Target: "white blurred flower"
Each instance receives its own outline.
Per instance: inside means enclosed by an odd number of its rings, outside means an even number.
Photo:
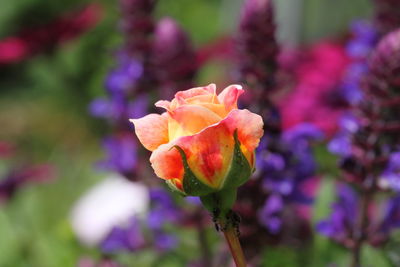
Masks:
[[[73,208],[71,215],[71,219],[72,227],[81,242],[89,246],[94,246],[99,243],[104,239],[114,226],[123,225],[134,215],[140,215],[145,213],[148,209],[149,205],[149,191],[146,186],[141,183],[128,181],[119,175],[113,174],[92,188],[77,201]]]

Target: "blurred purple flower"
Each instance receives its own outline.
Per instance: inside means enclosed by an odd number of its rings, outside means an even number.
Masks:
[[[178,244],[178,240],[176,236],[159,231],[155,231],[154,233],[154,237],[155,247],[160,250],[162,251],[166,251],[174,249]]]
[[[97,98],[90,103],[89,110],[90,114],[95,117],[105,118],[111,115],[112,114],[109,100],[104,98]]]
[[[118,67],[109,72],[108,76],[106,77],[105,86],[111,94],[116,93],[127,93],[128,90],[133,88],[136,81],[140,78],[143,73],[143,68],[139,61],[126,59],[122,61],[124,62],[120,62]]]
[[[276,233],[280,230],[281,224],[281,213],[285,204],[292,203],[298,203],[309,204],[312,200],[312,196],[307,194],[303,188],[306,182],[315,175],[316,165],[310,145],[312,141],[321,140],[323,136],[322,132],[314,126],[310,124],[301,124],[283,133],[280,145],[275,148],[276,152],[272,152],[268,147],[272,145],[268,135],[263,138],[257,150],[257,172],[261,179],[264,190],[270,194],[267,198],[263,207],[259,212],[258,216],[262,224],[267,227],[272,233]]]
[[[146,94],[140,94],[135,97],[133,101],[128,104],[127,109],[127,117],[134,119],[142,117],[146,115],[149,102],[149,96]]]
[[[144,245],[145,241],[140,225],[138,218],[133,217],[130,221],[128,225],[124,227],[114,227],[105,239],[100,245],[103,252],[107,253],[111,253],[124,250],[129,251],[134,251],[138,249]]]
[[[348,104],[353,105],[357,104],[362,100],[361,79],[368,72],[367,59],[378,41],[378,35],[374,26],[370,23],[366,21],[354,21],[351,26],[351,32],[353,35],[351,39],[347,44],[346,49],[347,53],[351,60],[351,64],[347,68],[347,70],[341,86],[341,94]]]
[[[262,224],[268,229],[269,229],[272,234],[277,234],[281,230],[282,220],[281,216],[280,214],[282,210],[284,205],[282,197],[278,194],[274,194],[269,197],[265,202],[264,206],[263,207],[259,212],[258,216],[261,223]]]
[[[107,152],[108,157],[104,160],[98,163],[98,166],[104,169],[110,170],[114,170],[118,172],[125,173],[131,173],[136,167],[138,163],[136,150],[137,148],[137,144],[133,136],[129,133],[118,136],[112,136],[105,139],[103,143],[103,146]]]
[[[351,155],[352,145],[351,139],[353,134],[355,134],[359,128],[360,122],[350,113],[345,113],[342,117],[339,122],[339,127],[340,127],[339,131],[336,135],[328,144],[328,150],[332,153],[343,157],[347,157]]]
[[[358,197],[353,189],[349,186],[341,183],[338,187],[338,199],[332,206],[332,212],[328,219],[323,220],[317,224],[316,228],[319,233],[335,240],[338,242],[344,242],[347,237],[351,235],[352,230],[354,226],[355,220],[357,218],[358,204]]]
[[[384,217],[381,224],[381,230],[386,233],[387,233],[391,231],[396,228],[400,228],[400,196],[398,195],[394,197],[389,199],[386,206],[385,216]]]
[[[383,179],[388,185],[388,187],[397,192],[400,192],[400,152],[395,152],[390,155],[390,157],[387,166],[382,175],[381,179]]]
[[[147,219],[147,225],[150,229],[157,230],[162,229],[165,223],[177,223],[181,216],[181,212],[176,205],[169,194],[164,190],[160,188],[154,188],[150,190],[151,208],[149,212]]]
[[[399,6],[400,2],[397,0],[374,0],[374,22],[381,35],[383,35],[396,29],[400,26],[400,11]]]
[[[185,31],[181,28],[175,20],[167,17],[162,19],[157,23],[154,35],[154,40],[152,48],[152,59],[154,67],[154,72],[161,87],[159,91],[161,99],[167,99],[172,98],[175,92],[193,87],[193,80],[198,68],[195,51],[189,38]]]

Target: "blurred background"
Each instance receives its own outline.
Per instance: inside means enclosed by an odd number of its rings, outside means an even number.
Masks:
[[[179,51],[187,51],[185,62],[197,66],[190,74],[178,70],[176,76],[188,75],[190,81],[178,84],[148,80],[146,86],[151,89],[146,96],[139,89],[129,96],[134,102],[131,113],[139,117],[144,111],[134,109],[157,99],[170,97],[168,90],[188,89],[184,85],[205,85],[215,82],[220,90],[227,84],[240,82],[236,68],[238,61],[235,57],[235,40],[240,37],[240,23],[244,0],[159,0],[148,8],[146,4],[135,6],[128,0],[117,1],[37,0],[0,0],[0,260],[0,266],[8,267],[31,266],[44,267],[67,266],[230,266],[224,245],[208,217],[200,212],[196,199],[186,200],[169,193],[153,174],[148,165],[148,154],[135,143],[128,142],[117,148],[115,136],[122,139],[125,134],[115,107],[105,99],[113,99],[116,90],[126,90],[125,78],[120,76],[126,50],[138,50],[136,37],[146,39],[127,25],[138,17],[143,29],[151,20],[156,33],[164,32],[155,25],[166,17],[172,18],[185,35],[180,43],[188,41],[188,47],[176,46]],[[288,129],[304,122],[315,125],[321,132],[309,152],[314,155],[317,166],[312,175],[318,180],[307,184],[315,198],[313,204],[301,204],[299,215],[292,215],[300,221],[282,234],[285,224],[281,227],[265,224],[265,237],[260,235],[259,240],[245,239],[252,226],[246,226],[246,213],[241,213],[244,224],[244,241],[259,247],[253,253],[250,245],[244,247],[253,266],[347,266],[351,258],[346,247],[318,233],[315,228],[319,221],[329,216],[331,204],[335,199],[334,181],[340,174],[336,156],[328,152],[327,144],[339,127],[335,116],[345,105],[336,105],[334,111],[324,110],[316,116],[298,114],[313,110],[313,106],[297,104],[295,97],[312,98],[306,93],[296,97],[298,68],[303,64],[315,69],[331,64],[336,64],[326,78],[338,84],[349,61],[345,46],[351,35],[351,24],[358,19],[372,20],[373,4],[368,0],[274,0],[274,11],[277,41],[281,51],[288,51],[283,57],[285,88],[273,97],[283,115],[283,128]],[[400,266],[399,256],[391,243],[382,249],[365,248],[366,266]],[[138,75],[146,75],[146,63],[123,70]],[[172,60],[167,58],[158,65],[161,70],[167,68]],[[139,63],[149,51],[144,48],[139,56],[133,53]],[[160,37],[161,46],[169,46],[168,37]],[[160,87],[167,88],[162,93],[156,92]],[[149,97],[143,105],[141,97]],[[242,103],[251,108],[251,103]]]

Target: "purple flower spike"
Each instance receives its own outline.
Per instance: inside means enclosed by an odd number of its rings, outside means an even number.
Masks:
[[[318,232],[339,242],[344,242],[351,232],[354,226],[356,215],[357,217],[357,208],[358,198],[356,194],[352,188],[346,185],[342,184],[338,186],[338,200],[332,206],[332,212],[329,218],[318,223],[316,227]]]
[[[398,28],[400,25],[400,13],[399,4],[400,4],[399,0],[374,0],[375,8],[375,23],[381,34],[383,35]]]
[[[95,117],[106,118],[110,116],[111,112],[111,106],[109,100],[108,100],[104,98],[97,98],[90,104],[89,109],[90,114]]]
[[[106,79],[105,83],[105,87],[112,93],[125,93],[134,86],[135,82],[140,78],[143,73],[143,67],[138,61],[134,60],[125,59],[123,63],[115,69],[109,73]]]
[[[129,251],[134,251],[138,249],[144,245],[145,241],[141,231],[140,225],[138,219],[132,218],[129,224],[125,227],[114,227],[110,233],[100,245],[103,252],[107,253],[111,253],[124,250]]]
[[[384,218],[381,224],[381,229],[382,231],[387,233],[396,228],[400,228],[400,197],[399,195],[397,196],[392,198],[388,201]]]
[[[280,214],[284,205],[282,197],[279,195],[271,195],[266,201],[263,208],[260,210],[259,215],[259,219],[261,223],[271,231],[271,233],[276,234],[280,232],[281,228],[282,220]]]
[[[137,164],[137,156],[136,152],[137,146],[135,140],[131,134],[123,135],[117,137],[110,137],[105,140],[103,145],[106,150],[108,155],[107,159],[99,163],[99,166],[105,169],[118,171],[124,173],[131,173],[135,168]]]
[[[197,64],[195,51],[188,36],[178,24],[172,18],[163,18],[156,26],[154,39],[154,43],[152,48],[153,56],[153,62],[158,80],[161,85],[160,97],[167,99],[172,98],[176,91],[186,89],[192,87],[192,83],[198,67]]]
[[[154,235],[155,235],[154,240],[155,238],[155,247],[160,250],[162,251],[166,251],[171,250],[177,247],[178,243],[178,241],[176,237],[172,235],[163,233],[164,232],[155,232]]]
[[[275,85],[275,81],[274,74],[277,68],[277,57],[279,50],[278,46],[275,40],[275,28],[273,7],[271,0],[246,0],[243,8],[239,27],[238,46],[240,68],[240,72],[243,78],[250,86],[256,90],[265,90],[270,91],[274,89]]]
[[[383,182],[388,185],[391,189],[397,192],[400,192],[400,152],[395,152],[391,154],[388,164],[385,170],[382,175]]]
[[[173,223],[178,222],[181,217],[181,212],[175,204],[170,195],[164,190],[160,188],[159,189],[155,188],[150,191],[150,197],[152,204],[152,208],[148,215],[147,220],[147,224],[150,229],[157,230],[161,229],[165,223]]]

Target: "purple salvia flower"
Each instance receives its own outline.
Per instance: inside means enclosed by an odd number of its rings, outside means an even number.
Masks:
[[[356,21],[352,23],[351,28],[352,37],[346,47],[347,54],[352,62],[349,65],[345,74],[341,87],[341,94],[345,101],[350,105],[354,105],[360,102],[363,96],[361,85],[361,79],[365,76],[368,71],[368,67],[366,63],[366,60],[375,46],[378,39],[378,35],[374,26],[370,23],[366,21]]]
[[[139,219],[133,217],[128,224],[124,227],[114,227],[108,235],[103,241],[100,246],[103,252],[108,253],[112,253],[120,251],[135,251],[145,245],[145,240],[141,228],[140,224]]]
[[[154,234],[154,244],[156,249],[163,251],[168,251],[173,249],[177,247],[178,243],[178,240],[176,236],[169,234],[163,233],[165,232],[156,231]]]
[[[187,89],[193,87],[193,80],[198,68],[196,61],[196,55],[190,40],[187,35],[173,19],[169,18],[164,18],[157,23],[155,31],[152,55],[154,69],[161,87],[160,92],[159,92],[162,99],[168,99],[172,98],[176,91]]]
[[[133,89],[137,80],[142,76],[143,72],[143,66],[137,61],[133,59],[126,58],[126,59],[120,61],[118,66],[116,68],[109,72],[108,76],[106,77],[105,86],[110,93],[125,94],[129,91]],[[124,56],[128,57],[127,55]]]
[[[91,102],[89,107],[89,111],[92,116],[100,118],[105,118],[109,117],[112,112],[111,105],[109,100],[105,98],[97,98]]]
[[[99,167],[109,170],[113,170],[121,173],[127,175],[131,175],[132,170],[136,169],[138,162],[136,150],[137,150],[137,143],[131,134],[127,133],[119,136],[111,136],[104,140],[103,145],[107,153],[108,158],[98,163]]]
[[[341,165],[347,181],[357,187],[359,194],[358,200],[352,200],[355,204],[355,208],[351,208],[350,203],[347,204],[349,208],[343,211],[343,216],[334,216],[337,225],[345,225],[348,220],[348,214],[355,220],[343,239],[348,238],[352,252],[352,266],[360,266],[360,252],[364,243],[382,244],[388,239],[384,237],[379,237],[381,231],[375,226],[380,223],[369,219],[369,210],[375,201],[375,195],[385,184],[394,189],[400,189],[400,185],[397,173],[399,157],[398,152],[400,141],[399,97],[400,81],[400,29],[386,35],[378,44],[371,54],[368,64],[369,71],[363,79],[362,87],[363,99],[354,106],[354,112],[356,123],[349,121],[342,125],[342,131],[348,134],[350,146],[341,161]],[[397,206],[389,203],[389,209],[394,211],[389,213],[397,214]],[[329,230],[326,223],[321,225]],[[383,224],[389,220],[385,219]],[[337,236],[332,238],[337,239]]]
[[[271,195],[266,201],[263,207],[259,212],[259,219],[262,224],[272,232],[270,233],[277,234],[281,230],[281,226],[282,222],[281,213],[284,205],[282,197],[278,194],[276,195]]]
[[[153,34],[154,28],[154,22],[152,17],[152,13],[156,2],[156,0],[120,0],[120,8],[122,15],[122,19],[120,23],[120,28],[124,34],[126,42],[125,47],[127,53],[142,62],[147,64],[148,58],[151,48],[151,40],[150,36]]]
[[[375,11],[375,15],[374,22],[382,36],[400,27],[400,10],[399,8],[400,4],[400,0],[374,0]]]
[[[167,191],[160,188],[155,188],[150,191],[151,209],[147,217],[147,224],[150,229],[157,230],[161,229],[166,223],[174,223],[178,222],[182,215],[180,211]]]
[[[332,206],[332,212],[329,218],[318,223],[316,227],[318,232],[321,234],[331,238],[340,243],[344,243],[352,232],[355,223],[355,219],[357,215],[357,207],[358,197],[355,191],[349,186],[341,183],[338,187],[338,200]]]
[[[393,230],[400,227],[400,195],[398,195],[388,200],[387,202],[385,214],[381,224],[381,231],[388,233]]]
[[[275,85],[274,74],[277,68],[277,57],[279,48],[275,40],[275,27],[272,0],[248,0],[245,1],[240,20],[238,41],[238,48],[240,64],[240,73],[249,86],[255,90],[270,91],[274,89]]]
[[[128,103],[126,112],[128,117],[132,119],[140,118],[146,115],[146,111],[149,104],[149,97],[146,93],[142,93],[138,95],[137,95],[134,100]]]
[[[381,177],[382,181],[379,181],[379,184],[384,188],[388,187],[389,188],[397,192],[400,192],[400,152],[395,152],[390,155],[389,161],[386,168]]]

